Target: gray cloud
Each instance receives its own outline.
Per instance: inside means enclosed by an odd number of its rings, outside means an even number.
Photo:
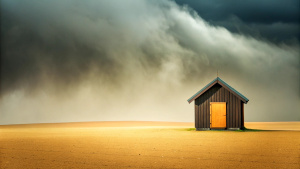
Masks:
[[[91,1],[11,1],[1,1],[1,21],[3,26],[1,30],[1,117],[0,124],[17,123],[80,121],[125,120],[193,121],[193,106],[187,104],[186,100],[205,85],[215,78],[218,68],[223,79],[249,98],[250,102],[246,107],[246,121],[272,121],[300,119],[298,112],[299,92],[299,47],[294,45],[290,46],[286,44],[276,45],[247,36],[231,33],[225,28],[211,25],[188,8],[179,6],[171,1]]]

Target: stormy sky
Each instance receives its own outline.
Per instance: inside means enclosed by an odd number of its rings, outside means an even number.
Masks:
[[[250,100],[245,106],[245,121],[300,121],[300,69],[299,46],[299,1],[228,1],[224,2],[220,0],[206,1],[128,0],[88,0],[84,1],[74,0],[56,0],[52,1],[42,0],[1,0],[1,76],[0,124],[88,121],[107,121],[132,120],[155,121],[194,121],[194,104],[188,104],[187,99],[215,78],[218,69],[220,77]]]

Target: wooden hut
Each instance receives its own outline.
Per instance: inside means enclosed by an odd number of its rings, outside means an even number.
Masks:
[[[190,104],[193,100],[195,103],[195,129],[200,130],[220,129],[235,130],[240,129],[244,127],[244,103],[247,103],[249,100],[244,96],[226,83],[220,78],[218,77],[215,79],[187,100]]]

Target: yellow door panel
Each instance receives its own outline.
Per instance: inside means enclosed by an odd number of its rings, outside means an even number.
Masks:
[[[226,128],[226,102],[211,102],[210,105],[210,117],[211,128]]]

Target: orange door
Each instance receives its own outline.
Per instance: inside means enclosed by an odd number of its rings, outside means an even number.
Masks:
[[[211,102],[210,105],[210,123],[211,123],[210,127],[213,128],[226,128],[226,102]]]

